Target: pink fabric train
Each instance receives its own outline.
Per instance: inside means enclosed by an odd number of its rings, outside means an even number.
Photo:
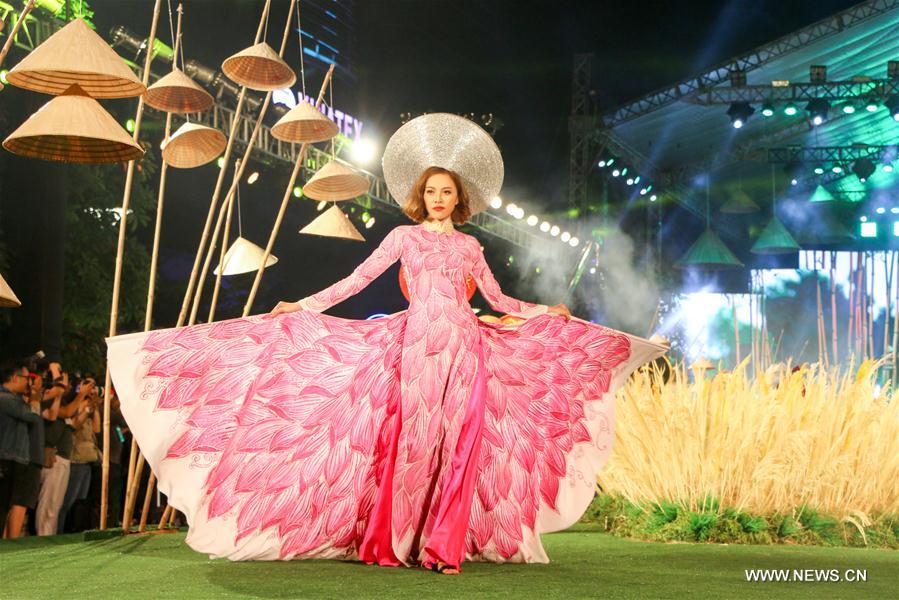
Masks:
[[[197,551],[232,559],[355,558],[388,566],[438,560],[455,565],[467,560],[547,562],[538,534],[567,527],[581,516],[593,496],[595,476],[610,453],[613,436],[614,389],[639,365],[660,355],[665,349],[641,339],[586,322],[547,314],[547,307],[518,301],[501,293],[476,239],[457,231],[431,232],[420,226],[402,226],[391,231],[374,253],[348,277],[302,302],[306,310],[276,317],[260,316],[109,338],[109,363],[125,417],[171,504],[186,514],[191,527],[186,542]],[[399,258],[408,272],[411,301],[408,310],[373,321],[349,320],[318,314],[365,287]],[[515,328],[479,322],[467,303],[465,279],[470,272],[493,309],[529,319]]]

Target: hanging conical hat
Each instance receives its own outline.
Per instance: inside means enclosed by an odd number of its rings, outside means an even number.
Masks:
[[[230,56],[222,63],[222,71],[233,81],[254,90],[263,91],[272,91],[289,87],[295,83],[296,77],[295,73],[279,55],[264,41]]]
[[[162,158],[170,166],[177,168],[193,168],[215,160],[221,153],[227,144],[226,136],[219,130],[195,123],[186,122],[162,144]]]
[[[21,306],[21,303],[11,288],[0,274],[0,307],[17,307]]]
[[[249,241],[242,237],[238,237],[225,254],[223,276],[229,276],[258,271],[264,255],[264,249]],[[278,262],[278,258],[271,253],[266,262],[266,268],[271,266]],[[212,273],[218,276],[218,266]]]
[[[337,201],[351,199],[367,193],[370,187],[370,181],[353,170],[340,162],[333,160],[316,172],[303,187],[304,195],[315,200]]]
[[[797,242],[777,217],[775,215],[771,220],[760,235],[758,239],[752,247],[751,252],[758,254],[781,254],[797,252],[800,248]]]
[[[87,96],[76,84],[63,94],[53,99],[32,115],[3,142],[3,147],[16,154],[33,158],[74,163],[101,163],[124,162],[141,158],[145,152],[109,113],[95,100]]]
[[[77,84],[92,98],[121,98],[141,95],[146,88],[122,58],[82,19],[77,18],[51,36],[8,72],[7,79],[13,85],[38,92],[56,95],[64,93],[72,84]]]
[[[338,134],[339,129],[337,125],[309,103],[301,101],[278,121],[272,128],[271,132],[274,137],[283,141],[299,143],[314,143],[329,140]]]
[[[300,230],[300,233],[306,234],[341,238],[362,241],[366,240],[355,227],[347,216],[342,212],[338,206],[334,205]]]
[[[743,263],[737,258],[721,240],[713,230],[707,229],[694,243],[680,259],[674,263],[675,267],[683,269],[690,268],[696,268],[710,270],[716,270],[742,267]]]
[[[177,113],[194,113],[204,111],[213,106],[214,100],[210,94],[179,69],[175,69],[170,73],[161,78],[149,87],[144,95],[145,102],[152,107],[166,112]]]
[[[736,214],[748,214],[759,211],[759,207],[746,192],[739,190],[720,208],[721,213]]]

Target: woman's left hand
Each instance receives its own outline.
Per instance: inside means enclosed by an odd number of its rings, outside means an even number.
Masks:
[[[563,303],[558,304],[550,307],[548,311],[551,314],[559,315],[564,317],[568,321],[571,317],[571,313],[568,307]]]

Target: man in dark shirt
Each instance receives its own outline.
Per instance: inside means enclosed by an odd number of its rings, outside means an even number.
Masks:
[[[39,439],[32,439],[32,430],[41,423],[39,402],[29,405],[24,398],[30,396],[30,374],[23,361],[6,361],[0,367],[0,450],[0,470],[2,474],[0,481],[0,522],[5,524],[4,537],[17,538],[21,532],[26,508],[32,497],[36,500],[40,477],[40,467],[33,469],[31,464],[35,445],[39,442],[42,464],[43,458],[43,431],[41,427]]]

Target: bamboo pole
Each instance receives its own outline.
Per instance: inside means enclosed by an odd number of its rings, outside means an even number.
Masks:
[[[289,181],[285,189],[281,204],[254,281],[242,314],[243,318],[248,316],[258,290],[267,261],[271,253],[282,223],[296,180],[304,162],[308,144],[303,144],[299,152]],[[315,107],[319,108],[322,103],[334,70],[333,63],[326,72]]]
[[[14,42],[16,36],[24,23],[26,18],[33,8],[36,0],[29,0],[27,2],[18,16],[18,18],[12,28],[7,35],[7,39],[4,45],[0,51],[0,67],[3,63]]]
[[[255,141],[261,129],[263,120],[271,100],[272,92],[268,91],[266,95],[255,125],[238,168],[238,172],[225,199],[234,194],[251,155]],[[203,292],[203,286],[210,264],[217,233],[210,243],[210,250],[207,254],[196,290],[188,324],[192,325],[196,322],[196,318]],[[296,0],[291,0],[280,46],[279,55],[283,58],[290,31],[290,27]],[[223,214],[220,210],[218,219],[222,219]]]
[[[890,293],[892,289],[892,285],[894,273],[893,268],[893,261],[885,250],[883,256],[886,287],[885,288],[885,313],[883,338],[883,355],[885,356],[889,353],[890,330],[891,315],[890,306]]]
[[[218,200],[221,193],[225,172],[230,161],[234,143],[247,91],[246,86],[241,86],[228,139],[225,150],[222,167],[219,172],[210,203],[199,245],[183,300],[176,327],[181,327],[186,319],[194,286],[197,282],[197,275],[204,251]],[[266,0],[260,20],[258,25],[254,43],[259,43],[263,33],[263,27],[266,21],[270,7],[271,0]]]
[[[892,386],[895,391],[899,379],[899,348],[896,347],[899,346],[899,253],[894,253],[897,278],[896,292],[894,300],[893,336],[892,343],[892,363],[893,367],[892,374]],[[887,296],[889,298],[889,289]]]
[[[233,213],[234,197],[239,194],[239,187],[236,194],[229,195],[227,202],[225,225],[222,237],[218,266],[215,283],[211,300],[207,322],[211,323],[213,322],[222,280],[225,262],[225,256],[228,249],[228,241],[230,236],[230,232]],[[240,213],[237,218],[240,220]],[[240,205],[237,209],[240,210]]]
[[[740,343],[739,326],[737,316],[736,300],[735,296],[731,296],[732,310],[732,316],[734,328],[735,342],[735,369],[739,366],[741,359]]]
[[[138,531],[138,533],[142,533],[145,531],[149,512],[149,508],[153,493],[156,481],[155,473],[151,469],[150,477],[149,477],[142,508]]]
[[[128,164],[121,208],[110,316],[109,337],[115,337],[117,330],[117,322],[127,218],[133,182],[136,160],[131,160]],[[111,391],[111,374],[107,363],[104,392],[102,481],[101,490],[100,529],[106,529],[108,504],[109,467]],[[142,84],[146,87],[149,83],[150,67],[153,57],[153,51],[160,9],[161,0],[155,0],[151,27],[145,59]],[[144,106],[144,100],[142,95],[138,100],[133,136],[134,142],[138,144]]]
[[[145,315],[144,332],[150,331],[152,327],[153,308],[155,299],[155,288],[164,204],[167,176],[168,164],[163,160],[161,164],[158,189],[156,218],[150,268]],[[132,435],[131,452],[132,460],[129,460],[129,469],[126,481],[126,492],[122,518],[122,527],[124,534],[129,532],[134,508],[141,479],[134,477],[139,450],[135,439]],[[172,71],[177,69],[181,38],[183,11],[183,6],[179,3],[177,10],[177,25],[174,33]],[[163,139],[168,139],[171,133],[172,113],[167,113]]]

